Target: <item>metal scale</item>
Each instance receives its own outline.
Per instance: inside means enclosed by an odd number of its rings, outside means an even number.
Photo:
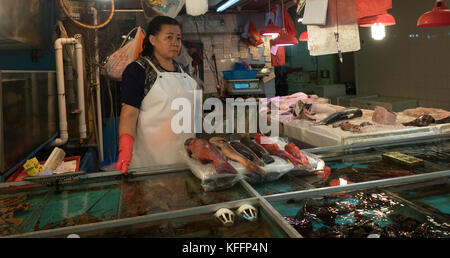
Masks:
[[[247,79],[243,80],[226,80],[226,89],[228,94],[231,95],[257,95],[264,94],[263,83],[261,83],[260,79]]]
[[[245,79],[225,80],[225,88],[228,94],[233,96],[240,95],[248,96],[249,95],[259,95],[265,97],[264,85],[271,80],[275,78],[270,76],[270,70],[266,69],[264,64],[251,64],[252,69],[258,70],[258,72],[255,79]]]

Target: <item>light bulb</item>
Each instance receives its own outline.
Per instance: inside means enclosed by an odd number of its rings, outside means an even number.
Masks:
[[[375,23],[371,26],[371,30],[372,38],[376,40],[380,40],[384,38],[386,34],[385,31],[385,25],[381,23]]]

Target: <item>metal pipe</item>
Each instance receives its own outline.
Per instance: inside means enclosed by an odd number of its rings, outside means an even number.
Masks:
[[[95,67],[96,83],[95,81],[96,95],[96,100],[97,104],[96,108],[97,112],[97,126],[98,134],[97,140],[99,151],[100,162],[104,161],[103,144],[102,119],[101,100],[101,96],[100,89],[101,91],[100,82],[99,52],[98,45],[98,30],[95,30],[95,37],[94,41],[95,53],[95,63],[96,61]],[[98,13],[96,8],[92,7],[91,8],[92,13],[93,11],[94,22],[95,26],[98,22]]]
[[[6,168],[4,156],[4,147],[5,141],[4,143],[3,123],[4,125],[3,116],[3,99],[2,95],[3,91],[2,82],[2,71],[0,71],[0,125],[1,123],[0,130],[0,173],[3,173]],[[1,179],[0,177],[0,181],[1,183]]]
[[[403,184],[435,179],[449,177],[450,175],[450,169],[445,171],[435,172],[429,173],[410,176],[405,176],[393,178],[371,181],[338,186],[327,187],[297,191],[293,192],[276,194],[264,196],[267,201],[280,201],[288,199],[297,198],[295,199],[307,198],[315,196],[324,195],[346,191],[353,191],[362,190],[370,188],[380,187],[384,187]]]
[[[31,109],[32,107],[31,114],[31,120],[33,127],[32,125],[31,134],[33,139],[38,138],[41,127],[39,125],[39,113],[38,115],[39,107],[39,103],[38,88],[39,86],[38,81],[37,74],[33,73],[31,75]]]
[[[78,34],[74,36],[76,40],[75,48],[76,52],[77,71],[78,75],[77,82],[78,93],[77,91],[78,102],[78,106],[80,110],[79,119],[79,128],[80,138],[83,139],[87,138],[86,120],[85,115],[85,108],[84,85],[84,76],[83,57],[83,53],[81,41],[81,36],[82,35]]]
[[[48,130],[52,130],[55,122],[55,101],[56,89],[54,85],[54,73],[52,72],[48,72],[47,75],[47,93],[48,97],[47,108],[48,116],[47,114],[48,124]]]

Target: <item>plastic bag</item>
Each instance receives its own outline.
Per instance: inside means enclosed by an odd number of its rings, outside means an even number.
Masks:
[[[110,55],[106,64],[106,71],[109,77],[115,80],[121,81],[123,72],[127,66],[129,64],[137,59],[142,51],[142,44],[145,37],[144,31],[139,26],[130,31],[123,42],[120,48],[111,55]],[[137,30],[135,37],[126,44],[124,45],[125,42],[128,37],[134,30]]]
[[[201,185],[205,191],[212,191],[228,189],[234,186],[239,180],[243,179],[252,184],[260,184],[277,180],[289,172],[295,170],[297,175],[306,174],[304,175],[309,175],[313,172],[307,171],[305,167],[297,168],[291,163],[279,157],[271,155],[275,162],[266,165],[262,167],[266,172],[266,175],[256,174],[250,174],[244,166],[237,162],[230,160],[227,162],[240,174],[217,174],[215,168],[211,163],[207,164],[203,164],[197,160],[189,157],[184,149],[181,154],[186,163],[197,178],[201,180]],[[314,171],[315,170],[319,170],[324,167],[324,162],[315,155],[303,152],[307,157]],[[268,137],[283,150],[287,142],[281,138],[277,137]]]
[[[187,0],[166,0],[161,2],[163,3],[152,7],[152,9],[160,15],[164,16],[168,16],[172,18],[175,18],[179,13],[183,7],[186,1]]]
[[[241,174],[217,174],[215,168],[212,163],[204,164],[197,160],[189,157],[186,151],[182,149],[181,155],[192,172],[201,182],[202,188],[206,191],[214,191],[227,189],[233,187],[237,182],[243,178]],[[232,164],[233,160],[229,162],[234,168],[236,164]]]
[[[244,43],[248,45],[255,46],[255,47],[260,45],[264,43],[264,41],[260,35],[258,31],[251,20],[249,21],[248,30],[248,37],[243,40]]]

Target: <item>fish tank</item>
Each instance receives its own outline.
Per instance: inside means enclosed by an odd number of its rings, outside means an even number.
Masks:
[[[324,160],[326,164],[332,171],[328,174],[318,174],[317,176],[304,179],[316,187],[324,187],[349,184],[370,181],[406,176],[410,176],[427,173],[446,170],[450,169],[450,135],[443,135],[445,136],[422,139],[404,141],[400,143],[389,142],[370,144],[359,144],[327,148],[320,148],[305,150],[307,152],[315,154]]]
[[[287,237],[287,235],[262,208],[258,208],[258,219],[254,221],[249,221],[239,216],[235,217],[233,225],[227,227],[215,217],[213,213],[209,213],[187,216],[171,219],[163,219],[155,221],[136,223],[128,225],[118,226],[113,225],[101,229],[87,230],[75,233],[81,238],[136,238],[134,237],[143,238],[203,238],[274,238]],[[57,238],[67,237],[67,234],[64,234],[52,236]]]
[[[14,167],[27,157],[31,152],[51,139],[57,136],[58,128],[58,111],[57,104],[56,71],[12,71],[0,70],[0,122],[2,125],[0,128],[0,172],[1,180],[5,180],[14,169]]]
[[[66,237],[73,233],[82,238],[93,237],[169,237],[192,238],[200,237],[227,238],[240,237],[260,238],[367,238],[448,238],[450,233],[449,221],[449,186],[450,172],[447,161],[448,146],[450,135],[437,137],[419,137],[407,141],[370,143],[301,150],[319,156],[331,168],[329,174],[318,171],[308,173],[293,171],[272,182],[252,184],[242,179],[226,190],[206,191],[202,188],[201,182],[186,165],[158,166],[131,170],[127,177],[123,177],[119,171],[108,171],[88,174],[83,173],[61,182],[27,180],[19,182],[0,183],[0,237]],[[235,215],[232,225],[227,225],[216,217],[216,212],[225,208]],[[238,210],[245,205],[251,205],[258,216],[252,219],[239,215]],[[400,153],[414,158],[397,161],[382,157],[387,153]],[[408,162],[418,163],[410,166]]]
[[[369,237],[380,238],[446,238],[450,237],[450,225],[444,221],[440,220],[435,216],[420,212],[411,207],[406,203],[392,197],[384,192],[371,191],[369,192],[361,192],[341,193],[319,197],[296,200],[292,199],[282,202],[276,202],[272,203],[276,209],[280,210],[286,221],[294,227],[302,236],[310,238],[365,238]]]
[[[447,184],[442,184],[441,179],[433,182],[410,184],[388,189],[366,189],[362,191],[342,191],[323,194],[319,192],[303,197],[301,193],[294,195],[289,195],[273,198],[278,200],[268,201],[301,236],[309,238],[450,238],[450,222],[448,214],[448,195]]]
[[[212,192],[204,192],[198,181],[190,171],[180,171],[176,173],[163,174],[148,176],[142,176],[131,179],[119,180],[109,177],[92,180],[83,180],[62,185],[57,189],[48,186],[36,187],[20,187],[5,189],[0,193],[11,192],[7,194],[0,194],[0,209],[2,216],[0,223],[0,236],[66,227],[101,222],[180,210],[249,198],[251,195],[239,184],[229,189]]]

